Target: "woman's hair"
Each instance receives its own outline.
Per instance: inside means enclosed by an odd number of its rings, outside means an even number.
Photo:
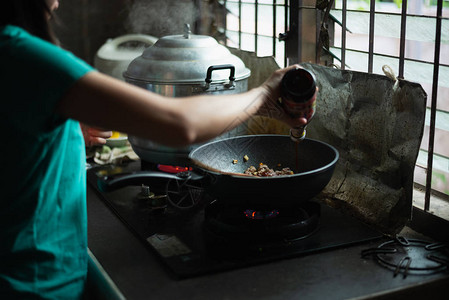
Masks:
[[[18,26],[26,30],[30,33],[50,42],[55,44],[59,43],[51,27],[49,17],[52,16],[52,12],[47,5],[46,0],[7,0],[2,2],[0,12],[0,26],[9,25],[13,25]]]

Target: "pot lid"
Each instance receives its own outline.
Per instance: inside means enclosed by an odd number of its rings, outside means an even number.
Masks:
[[[227,48],[220,44],[213,38],[209,36],[191,34],[190,28],[187,24],[184,35],[173,35],[162,37],[153,45],[147,48],[142,54],[131,62],[123,76],[127,79],[155,83],[171,84],[172,83],[200,83],[206,80],[207,72],[210,67],[219,66],[210,73],[212,82],[227,81],[231,76],[231,70],[225,66],[230,65],[235,68],[234,80],[239,80],[244,79],[250,76],[250,70],[246,68],[242,60],[230,52]]]

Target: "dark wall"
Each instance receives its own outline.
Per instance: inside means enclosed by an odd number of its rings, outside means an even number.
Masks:
[[[196,8],[201,0],[81,0],[63,0],[60,4],[57,14],[62,24],[56,27],[56,31],[63,47],[69,50],[92,65],[96,51],[110,38],[114,38],[124,34],[133,33],[147,34],[158,37],[173,34],[181,34],[185,23],[189,23],[194,29],[198,22],[200,16]]]
[[[93,63],[93,57],[100,46],[108,39],[124,34],[126,30],[124,25],[126,21],[131,1],[127,0],[66,0],[61,2],[57,14],[60,20],[60,25],[56,27],[56,31],[63,47],[69,50],[89,63]]]

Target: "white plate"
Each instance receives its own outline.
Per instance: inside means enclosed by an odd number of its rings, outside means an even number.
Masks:
[[[110,147],[122,147],[127,145],[128,138],[126,134],[120,133],[120,136],[116,138],[110,138],[106,140],[106,145],[108,145]]]

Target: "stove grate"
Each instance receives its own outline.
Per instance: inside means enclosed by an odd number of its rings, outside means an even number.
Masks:
[[[399,236],[391,240],[383,243],[376,248],[371,248],[362,250],[361,254],[363,258],[371,256],[381,265],[392,270],[394,278],[401,273],[405,279],[408,275],[416,274],[417,275],[425,275],[448,271],[449,269],[449,250],[448,245],[441,243],[436,243],[428,241],[416,239],[408,239],[402,236]]]

